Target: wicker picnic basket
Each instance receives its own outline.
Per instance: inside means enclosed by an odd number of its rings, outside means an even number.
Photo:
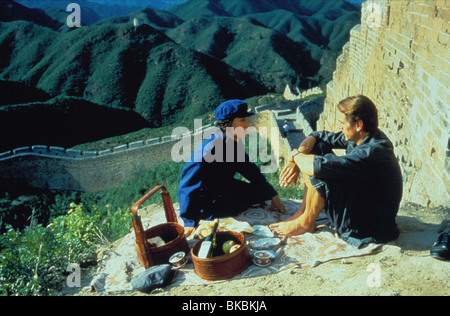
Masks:
[[[156,186],[133,205],[131,210],[133,227],[135,232],[136,240],[136,249],[140,263],[147,269],[155,265],[168,263],[170,257],[174,254],[181,251],[189,254],[189,247],[184,232],[184,228],[178,222],[173,206],[172,200],[168,191],[164,186]],[[161,195],[164,207],[167,222],[150,228],[148,230],[144,230],[141,219],[138,215],[138,210],[141,205],[161,189]],[[155,247],[151,247],[148,240],[159,236],[165,243],[163,246]]]
[[[197,256],[201,246],[202,240],[197,242],[191,250],[191,254],[196,274],[202,279],[214,281],[219,280],[225,280],[233,277],[241,273],[249,267],[251,260],[246,242],[245,237],[242,233],[230,231],[225,231],[223,232],[218,232],[216,237],[218,245],[222,245],[226,240],[232,240],[241,246],[235,252],[211,258],[202,259]]]

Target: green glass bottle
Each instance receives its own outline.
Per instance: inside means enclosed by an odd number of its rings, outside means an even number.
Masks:
[[[198,253],[198,258],[203,259],[209,258],[212,257],[217,247],[216,236],[217,230],[219,223],[219,219],[215,219],[214,222],[213,228],[210,235],[205,238],[201,245],[200,249]]]

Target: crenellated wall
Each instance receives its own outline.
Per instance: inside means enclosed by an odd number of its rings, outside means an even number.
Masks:
[[[380,120],[380,129],[384,131],[394,143],[397,157],[401,163],[405,182],[404,191],[404,200],[427,206],[450,205],[450,128],[449,124],[450,108],[450,57],[449,42],[450,0],[368,0],[363,4],[361,25],[356,26],[352,29],[350,38],[337,62],[337,68],[333,76],[333,81],[328,84],[324,111],[318,123],[318,129],[338,130],[335,118],[336,106],[339,101],[350,95],[363,94],[372,99],[378,107]]]
[[[199,127],[194,131],[181,135],[173,135],[125,144],[112,148],[100,151],[83,151],[51,146],[30,146],[18,148],[11,151],[0,153],[0,190],[7,190],[12,186],[30,186],[35,188],[59,190],[93,192],[94,191],[103,191],[119,185],[130,178],[138,172],[142,172],[148,169],[168,162],[172,157],[172,150],[175,144],[183,140],[190,142],[192,149],[195,142],[201,141],[203,134],[212,124]]]
[[[191,146],[191,152],[197,146],[202,143],[204,138],[209,136],[214,129],[209,130],[213,126],[209,124],[197,128],[184,134],[167,136],[160,138],[156,138],[124,144],[113,148],[100,151],[83,151],[43,145],[22,147],[9,151],[0,154],[0,190],[8,190],[13,186],[28,186],[36,188],[56,190],[91,192],[104,191],[117,186],[126,181],[139,172],[143,172],[150,168],[161,165],[173,160],[172,154],[181,155],[178,151],[180,147]],[[271,136],[271,124],[277,126],[273,119],[268,118],[262,113],[257,116],[265,122],[261,126],[269,128],[267,135]],[[282,146],[283,154],[287,151]]]
[[[164,163],[171,157],[171,150],[173,146],[179,139],[167,139],[154,139],[126,144],[111,149],[100,151],[81,151],[57,147],[39,146],[24,147],[0,154],[0,188],[6,190],[12,185],[25,185],[37,188],[48,189],[82,191],[86,192],[103,191],[121,184],[135,174]]]

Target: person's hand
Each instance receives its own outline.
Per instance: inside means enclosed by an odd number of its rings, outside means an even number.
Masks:
[[[189,237],[195,230],[195,227],[185,227],[184,230],[185,237]]]
[[[275,210],[276,209],[281,213],[283,214],[287,212],[286,211],[284,204],[281,199],[279,195],[273,197],[271,205],[269,211],[271,212]]]
[[[300,169],[296,163],[292,160],[290,160],[286,166],[284,168],[281,174],[279,179],[279,183],[281,187],[285,187],[289,186],[293,181],[296,186],[297,184],[298,178],[300,174]]]

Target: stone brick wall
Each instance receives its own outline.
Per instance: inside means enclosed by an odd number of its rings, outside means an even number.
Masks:
[[[450,205],[450,129],[449,125],[450,105],[450,59],[449,40],[450,0],[368,0],[363,4],[361,25],[352,28],[350,41],[346,44],[337,62],[337,68],[333,76],[333,81],[328,84],[324,111],[318,123],[318,129],[337,130],[338,126],[335,119],[336,105],[339,101],[350,95],[363,94],[372,99],[378,107],[380,119],[380,129],[384,131],[394,143],[397,157],[401,163],[405,182],[404,200],[427,206]]]
[[[120,184],[127,180],[138,172],[144,171],[150,168],[164,163],[171,158],[172,146],[181,140],[177,139],[163,142],[156,139],[145,142],[138,142],[122,145],[105,151],[80,151],[55,147],[37,146],[19,148],[13,151],[0,154],[0,188],[7,190],[10,185],[27,185],[38,188],[92,192],[93,191],[103,191]]]

